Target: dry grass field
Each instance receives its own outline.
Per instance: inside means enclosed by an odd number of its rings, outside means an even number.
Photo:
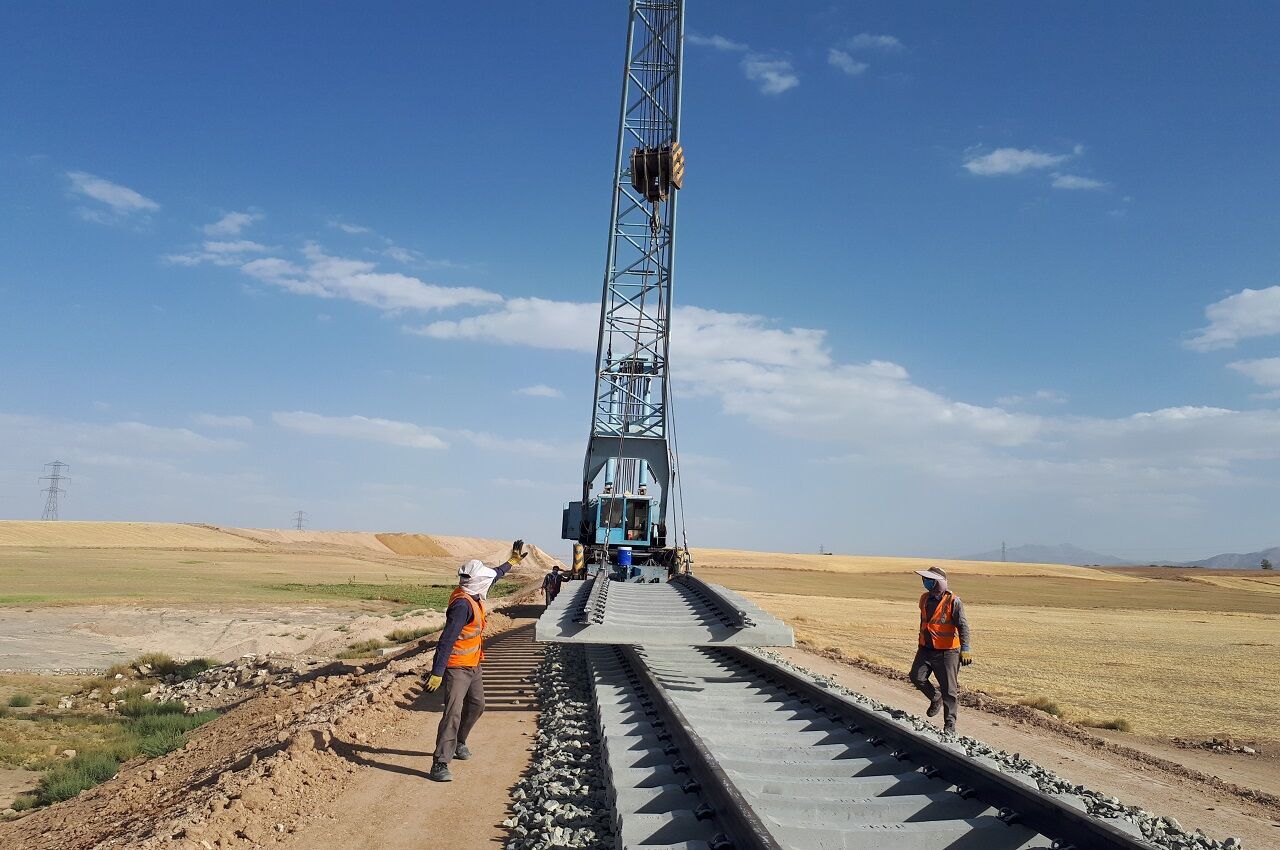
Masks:
[[[355,582],[438,581],[456,577],[457,563],[451,559],[373,560],[342,552],[275,551],[168,551],[156,549],[79,549],[0,547],[0,604],[134,603],[139,602],[194,603],[272,602],[298,600],[297,595],[274,586],[287,583],[311,584]]]
[[[751,555],[747,565],[738,553],[729,553],[721,565],[702,557],[698,574],[743,592],[794,626],[798,640],[906,670],[915,651],[919,581],[910,571],[942,562],[969,611],[976,663],[963,672],[962,683],[1014,701],[1043,697],[1059,705],[1065,719],[1088,722],[1124,718],[1138,734],[1202,737],[1223,733],[1237,737],[1280,739],[1271,722],[1280,694],[1273,660],[1280,644],[1280,577],[1251,571],[1112,569],[969,563],[890,559]]]
[[[162,523],[121,523],[0,521],[0,605],[99,604],[154,602],[192,604],[283,602],[326,598],[279,586],[345,583],[429,583],[454,580],[459,562],[474,557],[493,563],[505,559],[510,542],[475,538],[401,534],[260,530]],[[546,556],[535,550],[533,560],[540,567],[550,563]]]

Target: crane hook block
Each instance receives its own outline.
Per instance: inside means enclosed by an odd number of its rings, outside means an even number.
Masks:
[[[644,196],[649,202],[666,201],[672,189],[682,189],[685,166],[683,147],[677,142],[657,147],[635,147],[631,153],[631,181],[633,189]]]

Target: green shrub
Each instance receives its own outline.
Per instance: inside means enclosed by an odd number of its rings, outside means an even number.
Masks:
[[[1058,704],[1043,696],[1038,696],[1019,700],[1020,704],[1046,713],[1058,717],[1062,717],[1062,711]]]
[[[18,693],[11,696],[8,701],[8,706],[14,708],[23,708],[31,706],[34,702],[33,697],[27,694]]]
[[[188,660],[177,665],[172,672],[181,680],[186,680],[197,676],[205,671],[214,667],[220,666],[220,662],[213,659],[200,657]]]
[[[144,666],[150,667],[152,676],[164,676],[175,674],[181,679],[190,678],[211,667],[219,665],[217,661],[205,658],[198,658],[183,662],[179,662],[166,653],[153,652],[143,654],[126,663],[112,665],[106,672],[106,678],[112,679],[118,674],[128,678],[138,678],[137,668]]]
[[[21,795],[13,800],[10,807],[17,811],[24,811],[31,808],[36,805],[38,801],[36,797],[32,795]]]
[[[119,769],[119,761],[110,753],[98,751],[80,754],[60,765],[56,766],[40,779],[36,792],[36,801],[42,805],[70,799],[81,792],[113,777]]]
[[[181,701],[156,702],[141,698],[127,699],[116,708],[123,717],[139,718],[157,715],[181,715],[185,713],[187,707]]]

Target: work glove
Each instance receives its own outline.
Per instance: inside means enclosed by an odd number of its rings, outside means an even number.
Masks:
[[[960,654],[960,664],[963,666],[968,666],[973,663],[973,658],[971,653],[967,650],[962,650]]]
[[[426,689],[429,692],[434,692],[440,688],[442,683],[442,676],[433,674],[428,679]]]
[[[523,552],[524,546],[524,542],[521,538],[513,542],[511,553],[507,563],[514,567],[524,560],[527,553]]]

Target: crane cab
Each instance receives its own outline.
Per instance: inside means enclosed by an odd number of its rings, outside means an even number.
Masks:
[[[665,560],[658,553],[666,546],[665,529],[659,521],[659,500],[648,495],[605,493],[587,500],[571,502],[564,508],[562,522],[562,538],[584,544],[589,570],[606,569],[622,580],[637,581],[653,581],[667,578]]]

